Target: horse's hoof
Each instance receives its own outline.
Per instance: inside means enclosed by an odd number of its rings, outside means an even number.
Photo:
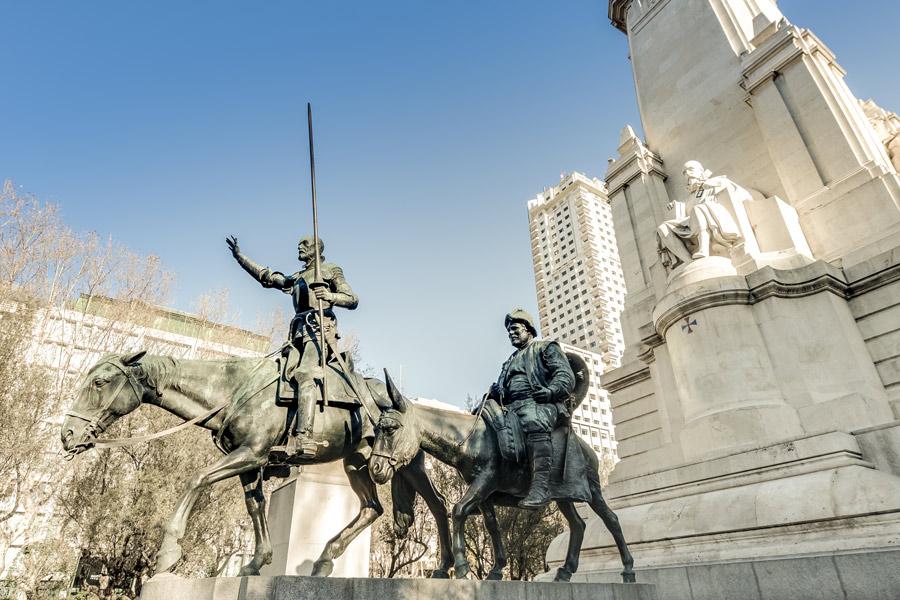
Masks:
[[[173,546],[162,546],[157,554],[156,574],[158,574],[171,571],[183,555],[182,549],[178,544],[174,544]]]
[[[239,577],[248,576],[259,576],[260,573],[259,569],[252,566],[249,564],[241,568],[238,574]]]
[[[623,579],[623,583],[636,583],[636,576],[634,571],[628,570],[621,573]]]
[[[454,565],[454,579],[465,579],[470,573],[470,568],[468,563]]]
[[[493,571],[492,571],[487,574],[486,580],[493,581],[497,581],[502,580],[502,571],[497,572]]]
[[[557,570],[558,571],[553,581],[560,582],[567,582],[571,581],[572,573],[567,570],[568,569],[561,568]]]
[[[317,560],[314,564],[311,576],[318,577],[328,577],[333,571],[334,564],[332,560],[323,559],[325,560]]]
[[[449,579],[449,572],[445,569],[436,569],[431,574],[430,578],[437,579]]]

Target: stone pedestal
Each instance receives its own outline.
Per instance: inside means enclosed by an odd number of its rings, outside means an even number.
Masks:
[[[496,582],[415,579],[359,579],[295,577],[248,577],[185,579],[169,575],[152,579],[143,586],[141,600],[666,600],[666,595],[657,595],[656,587],[648,584],[586,583]]]
[[[273,491],[270,498],[268,516],[270,533],[273,546],[273,561],[261,570],[263,575],[310,575],[313,564],[319,557],[327,542],[355,518],[359,510],[359,500],[351,487],[340,462],[302,467],[298,476]],[[344,554],[335,561],[333,575],[346,577],[368,577],[371,533],[370,529],[360,534],[349,546]]]

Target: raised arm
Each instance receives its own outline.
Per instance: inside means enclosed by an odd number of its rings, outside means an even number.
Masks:
[[[289,290],[293,283],[292,277],[259,265],[241,252],[239,246],[237,238],[233,236],[226,237],[226,243],[237,262],[244,270],[261,283],[263,287],[270,288],[277,288],[283,291]]]

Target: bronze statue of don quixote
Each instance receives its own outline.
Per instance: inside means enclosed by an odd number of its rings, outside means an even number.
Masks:
[[[262,481],[270,477],[287,477],[291,466],[341,461],[360,504],[359,514],[327,543],[313,568],[313,576],[328,576],[347,545],[383,513],[375,484],[392,483],[395,525],[402,534],[411,521],[415,496],[420,494],[437,523],[439,560],[433,578],[471,578],[465,551],[464,529],[467,517],[480,511],[492,542],[495,563],[487,579],[501,579],[506,555],[494,510],[495,504],[537,510],[553,500],[568,522],[570,533],[566,559],[555,575],[555,581],[568,581],[577,569],[585,525],[573,503],[584,502],[602,519],[614,538],[623,563],[622,581],[635,582],[632,560],[616,517],[602,497],[596,453],[570,428],[569,417],[587,390],[588,368],[576,354],[565,354],[556,342],[538,339],[534,320],[519,308],[506,315],[505,325],[514,350],[474,414],[443,412],[405,400],[385,371],[385,382],[356,373],[350,357],[338,351],[337,309],[355,310],[360,302],[339,265],[324,261],[324,243],[319,236],[311,105],[308,115],[313,232],[296,247],[304,268],[290,275],[259,265],[243,253],[235,236],[226,238],[228,248],[240,266],[263,286],[290,294],[295,312],[286,342],[279,352],[260,358],[216,360],[185,360],[136,352],[105,357],[88,370],[62,423],[61,440],[68,459],[94,447],[113,447],[160,438],[192,425],[208,428],[222,457],[190,478],[166,526],[156,565],[156,574],[171,572],[183,555],[180,545],[192,509],[203,487],[237,476],[255,533],[255,552],[239,574],[256,575],[272,558]],[[113,422],[144,404],[154,405],[185,420],[181,425],[152,435],[114,440],[101,437]],[[430,481],[425,467],[425,453],[456,468],[470,487],[448,514],[445,500]]]

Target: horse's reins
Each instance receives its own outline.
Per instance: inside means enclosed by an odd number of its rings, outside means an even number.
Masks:
[[[481,418],[481,416],[488,398],[486,393],[479,407],[476,413],[475,412],[476,417],[471,428],[469,432],[463,440],[457,443],[457,448],[461,448],[465,443],[467,443],[474,433]]]

